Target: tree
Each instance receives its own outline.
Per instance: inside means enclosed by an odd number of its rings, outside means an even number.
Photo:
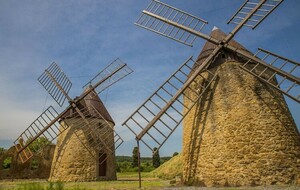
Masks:
[[[51,143],[46,137],[40,137],[38,138],[29,145],[29,149],[33,152],[35,153],[40,151],[42,148]],[[27,142],[28,142],[32,139],[29,138]]]
[[[12,157],[9,157],[5,158],[2,164],[3,169],[9,169],[11,166],[12,161]]]
[[[158,168],[160,165],[160,157],[158,149],[155,147],[153,150],[152,163],[153,161],[153,167]]]
[[[174,157],[178,155],[179,153],[178,152],[174,152],[172,157]]]
[[[0,147],[0,155],[4,153],[6,150],[4,148]]]
[[[132,167],[138,167],[138,147],[134,147],[132,154],[133,154],[132,157]]]

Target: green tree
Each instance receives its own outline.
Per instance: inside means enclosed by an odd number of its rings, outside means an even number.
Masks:
[[[9,169],[11,166],[12,161],[12,157],[8,157],[5,159],[4,160],[2,165],[3,169]]]
[[[132,154],[133,154],[132,157],[132,167],[138,167],[138,147],[134,147]]]
[[[36,159],[32,159],[31,162],[30,166],[31,170],[33,170],[38,169],[39,165],[39,161]]]
[[[4,148],[0,147],[0,155],[4,153],[6,150]]]
[[[51,143],[46,137],[40,137],[38,138],[29,145],[29,149],[33,152],[35,153],[40,151],[42,148]],[[28,139],[27,144],[30,140],[32,139]]]
[[[155,147],[153,150],[153,154],[152,159],[153,167],[158,168],[160,165],[160,159],[159,150]]]
[[[179,153],[178,152],[174,152],[172,157],[174,157],[178,155]]]

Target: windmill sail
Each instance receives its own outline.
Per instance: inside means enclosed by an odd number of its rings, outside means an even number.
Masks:
[[[105,90],[105,89],[109,87],[115,83],[133,72],[131,68],[126,65],[123,61],[118,58],[111,63],[105,68],[101,71],[86,84],[82,87],[84,88],[88,86],[89,85],[93,86],[96,91],[98,94]]]
[[[176,129],[183,119],[205,91],[209,88],[210,84],[215,80],[216,74],[208,70],[204,73],[200,73],[208,62],[204,63],[199,69],[193,71],[193,66],[195,63],[191,57],[185,61],[174,74],[162,84],[160,88],[153,93],[124,123],[122,124],[127,127],[136,135],[137,139],[142,141],[150,150],[154,151],[152,147],[157,147],[159,149]],[[187,106],[183,101],[183,96],[190,100],[192,103]],[[200,84],[195,81],[194,78],[202,78],[204,82]],[[183,112],[183,107],[187,110],[184,114]],[[196,87],[199,90],[192,90]],[[193,73],[191,77],[189,73]],[[189,93],[186,93],[188,89]]]
[[[255,54],[255,57],[251,56],[246,57],[250,59],[241,66],[246,71],[280,91],[292,99],[299,103],[300,103],[300,96],[299,92],[300,84],[300,77],[299,79],[300,71],[300,64],[296,62],[283,57],[262,49],[258,49],[260,50]]]
[[[230,19],[227,24],[231,23],[239,25],[243,20],[247,21],[241,24],[244,26],[246,26],[251,28],[254,29],[268,16],[271,12],[283,2],[283,0],[260,0],[262,1],[254,0],[246,0],[245,2],[238,10]]]
[[[300,64],[264,50],[260,50],[261,54],[266,54],[263,58],[254,55],[232,40],[235,35],[245,26],[255,29],[270,13],[284,1],[282,0],[247,0],[233,16],[228,23],[233,23],[238,25],[227,35],[220,35],[219,38],[204,34],[185,24],[185,22],[180,23],[181,17],[177,20],[171,16],[173,11],[177,11],[178,9],[154,0],[150,4],[142,13],[142,15],[135,24],[139,26],[184,44],[192,46],[192,44],[197,37],[203,38],[208,41],[205,46],[210,47],[201,53],[194,69],[186,82],[182,83],[175,94],[169,93],[171,98],[164,100],[159,93],[160,89],[155,92],[123,125],[127,126],[136,136],[138,147],[140,141],[144,142],[148,148],[162,145],[174,131],[178,125],[177,123],[170,127],[168,123],[160,121],[165,115],[169,115],[168,110],[174,107],[173,103],[179,100],[181,93],[192,92],[196,88],[190,88],[184,89],[189,86],[190,82],[201,82],[204,80],[197,80],[197,75],[205,73],[214,68],[219,71],[220,77],[220,81],[223,85],[232,78],[220,64],[232,65],[241,71],[236,78],[241,79],[240,74],[251,77],[256,85],[253,90],[240,97],[251,96],[254,91],[258,97],[263,93],[260,86],[266,86],[259,81],[264,81],[278,90],[271,89],[270,97],[277,96],[280,100],[284,100],[281,92],[285,94],[299,103],[299,71],[297,71]],[[216,158],[214,163],[222,163],[218,165],[223,168],[225,163],[219,162],[221,153],[226,146],[222,146],[218,151],[212,151],[219,140],[222,141],[223,135],[234,135],[230,132],[227,134],[220,131],[221,139],[215,139],[215,129],[221,128],[215,120],[215,114],[214,110],[209,110],[206,104],[210,104],[204,97],[213,97],[211,91],[204,90],[204,93],[197,94],[197,100],[200,100],[195,108],[185,106],[190,106],[189,97],[184,96],[184,112],[177,118],[185,118],[185,112],[191,112],[186,120],[188,124],[196,127],[187,127],[185,134],[184,140],[189,141],[184,152],[185,168],[188,172],[183,174],[185,182],[189,183],[201,184],[218,185],[222,183],[228,184],[229,180],[219,181],[216,183],[212,182],[212,176],[210,171],[208,175],[208,183],[204,182],[205,178],[201,174],[205,172],[209,165],[213,167],[209,171],[215,170],[216,166],[212,162],[212,158]],[[292,134],[297,137],[292,137],[298,143],[298,131],[294,129],[293,122],[287,114],[288,119],[277,118],[275,123],[282,119],[279,125],[287,123],[283,128],[292,130]],[[152,111],[149,107],[150,103],[157,103],[151,99],[158,96],[158,100],[164,103],[163,107],[159,107],[157,112]],[[237,121],[237,126],[240,126],[240,118],[234,118],[239,114],[233,113],[232,119],[226,129],[231,130],[232,123]],[[183,38],[176,36],[179,32],[193,36],[193,41],[190,43]],[[212,137],[200,148],[204,133],[213,133]],[[219,96],[216,100],[223,100],[223,93],[225,89],[218,89],[221,93],[215,93],[214,96]],[[220,125],[226,126],[227,118],[221,116]],[[254,126],[248,125],[249,120],[247,117],[252,114],[250,112],[245,115],[245,126]],[[209,161],[203,164],[201,157],[204,152],[209,155],[203,157]],[[250,97],[246,102],[245,110],[248,110],[248,104],[253,104]],[[212,88],[220,86],[213,80],[207,82],[213,84]],[[229,76],[227,81],[221,81],[225,75]],[[161,132],[164,128],[169,129],[170,133]],[[223,173],[215,180],[224,179]],[[266,98],[263,104],[274,99]],[[238,88],[234,88],[231,92],[239,92]],[[224,113],[228,116],[228,109],[223,109]],[[260,112],[253,118],[258,118],[262,115]],[[282,171],[281,164],[276,175]],[[270,62],[266,57],[274,57]],[[276,65],[278,61],[283,61],[281,65]],[[158,136],[162,136],[163,141],[158,140]],[[231,155],[235,154],[236,150],[234,146],[233,151]],[[212,116],[208,117],[208,112],[212,112]],[[210,118],[210,124],[207,124],[207,118]],[[258,129],[263,128],[259,122]],[[147,140],[154,141],[150,145]],[[206,146],[211,142],[214,146]],[[139,175],[140,183],[141,188],[141,175]],[[269,118],[260,118],[262,121]],[[286,103],[281,108],[285,109]],[[238,84],[244,81],[238,80]],[[212,130],[206,130],[208,126]],[[199,169],[199,168],[201,164],[205,165]],[[245,180],[243,175],[242,179],[237,181]],[[173,30],[177,31],[174,36]],[[242,126],[237,129],[243,130]],[[239,139],[234,142],[240,142],[240,137]],[[202,151],[207,147],[209,150]],[[221,53],[223,57],[218,57]],[[212,77],[216,77],[215,72]],[[236,97],[236,93],[231,96]],[[160,88],[165,87],[163,84]],[[294,179],[293,175],[290,179]],[[256,77],[247,74],[249,73]],[[245,89],[242,93],[241,94],[245,93]],[[235,102],[235,99],[230,100]],[[203,128],[200,127],[203,123]],[[255,134],[254,138],[258,137]],[[237,164],[240,168],[240,163]],[[229,164],[230,169],[232,164]],[[216,176],[220,173],[215,173]],[[265,110],[271,109],[269,107]],[[153,114],[148,118],[147,116]],[[239,108],[239,105],[235,107]],[[236,161],[231,162],[236,163]]]
[[[194,42],[197,37],[198,36],[180,28],[176,26],[180,25],[185,28],[193,30],[199,33],[208,22],[202,19],[190,14],[171,6],[156,0],[152,0],[148,7],[144,10],[139,18],[135,24],[136,25],[154,32],[189,46],[192,46]]]
[[[183,11],[171,6],[156,0],[152,0],[148,7],[143,11],[141,16],[135,24],[141,27],[149,30],[184,44],[191,46],[197,37],[199,37],[217,45],[220,44],[226,48],[226,45],[243,26],[251,26],[254,28],[259,24],[277,7],[278,7],[282,0],[269,0],[251,1],[247,0],[238,11],[230,20],[229,23],[233,22],[238,25],[221,41],[215,39],[201,32],[205,24],[208,22]],[[192,24],[195,20],[196,25],[192,26]],[[244,9],[249,10],[244,12]],[[190,42],[190,37],[193,39]],[[243,16],[239,15],[243,14]],[[236,20],[240,20],[237,22]]]
[[[69,96],[68,97],[68,93],[72,85],[72,84],[68,78],[58,65],[56,63],[52,63],[44,72],[38,79],[38,80],[47,91],[58,104],[61,108],[64,103],[66,99],[71,100]]]
[[[14,144],[18,153],[19,153],[19,157],[23,163],[25,162],[33,156],[33,152],[37,153],[38,152],[47,145],[54,141],[62,132],[68,128],[68,125],[61,126],[58,121],[60,116],[56,110],[51,106],[50,106],[18,137]]]
[[[87,148],[90,154],[96,159],[100,151],[104,150],[106,151],[102,153],[113,153],[120,145],[123,141],[121,137],[116,133],[112,124],[114,123],[111,117],[100,99],[97,95],[96,92],[92,91],[82,100],[77,104],[77,108],[71,109],[65,114],[61,118],[62,122],[74,128],[75,134],[83,145]],[[81,131],[84,135],[80,135]],[[89,90],[90,86],[86,91]]]
[[[33,143],[42,139],[46,142],[37,148],[41,149],[46,145],[53,141],[64,131],[69,127],[68,122],[62,122],[65,124],[61,125],[60,123],[66,114],[74,114],[77,120],[76,124],[81,126],[89,136],[89,140],[93,145],[92,147],[98,150],[103,148],[109,152],[113,152],[114,148],[108,146],[107,143],[114,141],[118,144],[114,145],[117,149],[122,144],[123,140],[114,130],[110,125],[104,134],[97,128],[103,128],[100,126],[95,127],[96,122],[101,119],[107,123],[107,117],[103,116],[101,112],[93,105],[86,108],[81,105],[82,100],[97,94],[95,90],[99,93],[126,76],[133,72],[128,66],[119,59],[116,59],[92,79],[88,84],[90,85],[81,96],[73,100],[69,97],[68,93],[72,85],[72,84],[56,63],[52,63],[38,79],[38,80],[58,104],[62,106],[66,98],[71,104],[60,114],[51,106],[42,113],[18,138],[14,143],[22,162],[25,162],[33,156],[30,146]],[[109,132],[114,134],[112,137],[104,135]],[[79,141],[83,142],[78,135]],[[93,157],[97,157],[94,153]]]

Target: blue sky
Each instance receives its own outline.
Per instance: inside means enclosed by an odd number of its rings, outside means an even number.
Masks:
[[[192,48],[178,43],[138,27],[133,24],[150,1],[140,0],[121,0],[49,1],[27,0],[22,1],[10,0],[0,0],[0,126],[0,147],[7,147],[11,145],[13,140],[37,118],[42,111],[50,105],[54,106],[59,109],[57,105],[38,82],[37,79],[46,67],[54,61],[60,66],[73,83],[70,94],[73,98],[81,93],[81,87],[92,77],[109,63],[118,57],[128,64],[135,72],[100,94],[101,97],[116,123],[116,129],[126,142],[118,149],[117,154],[130,155],[135,142],[134,137],[127,128],[121,126],[124,120],[155,90],[173,73],[182,62],[191,55],[197,57],[205,41],[201,39],[197,40]],[[296,61],[300,61],[299,47],[300,21],[300,2],[296,0],[284,1],[256,30],[244,28],[236,35],[235,39],[251,51],[256,52],[257,48],[261,47]],[[228,19],[232,16],[243,2],[239,0],[164,0],[164,2],[179,8],[210,22],[203,31],[208,35],[213,27],[217,26],[228,34],[235,26],[226,24]],[[170,155],[175,151],[181,151],[181,129],[180,127],[159,152],[163,155]],[[291,100],[287,100],[291,111],[299,129],[300,128],[299,105]],[[151,151],[143,151],[143,155],[151,155]]]

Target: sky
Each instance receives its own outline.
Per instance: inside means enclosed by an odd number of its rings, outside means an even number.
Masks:
[[[127,128],[120,125],[154,92],[190,55],[197,57],[202,48],[205,41],[201,39],[197,39],[193,47],[189,47],[135,26],[134,23],[148,4],[150,0],[87,0],[83,1],[75,0],[66,1],[56,0],[47,1],[29,0],[20,1],[14,0],[0,0],[0,121],[0,147],[9,148],[15,139],[51,104],[58,110],[62,110],[39,83],[37,79],[48,66],[54,61],[58,64],[73,83],[70,93],[72,99],[82,93],[81,87],[113,60],[119,58],[135,71],[99,95],[116,123],[116,130],[125,141],[117,151],[117,155],[132,155],[132,148],[136,146],[133,134]],[[292,0],[284,2],[255,29],[244,28],[233,38],[242,44],[250,51],[255,52],[260,47],[299,62],[300,58],[299,50],[300,46],[300,2],[296,0]],[[188,12],[209,22],[202,32],[208,35],[215,25],[228,34],[235,26],[226,24],[228,20],[243,3],[239,0],[162,0],[166,3]],[[174,151],[181,152],[181,138],[182,130],[180,126],[177,130],[160,150],[160,155],[172,155]],[[299,130],[300,126],[300,120],[299,116],[300,106],[294,101],[286,99],[290,109]],[[142,155],[151,155],[151,151],[142,149]]]

